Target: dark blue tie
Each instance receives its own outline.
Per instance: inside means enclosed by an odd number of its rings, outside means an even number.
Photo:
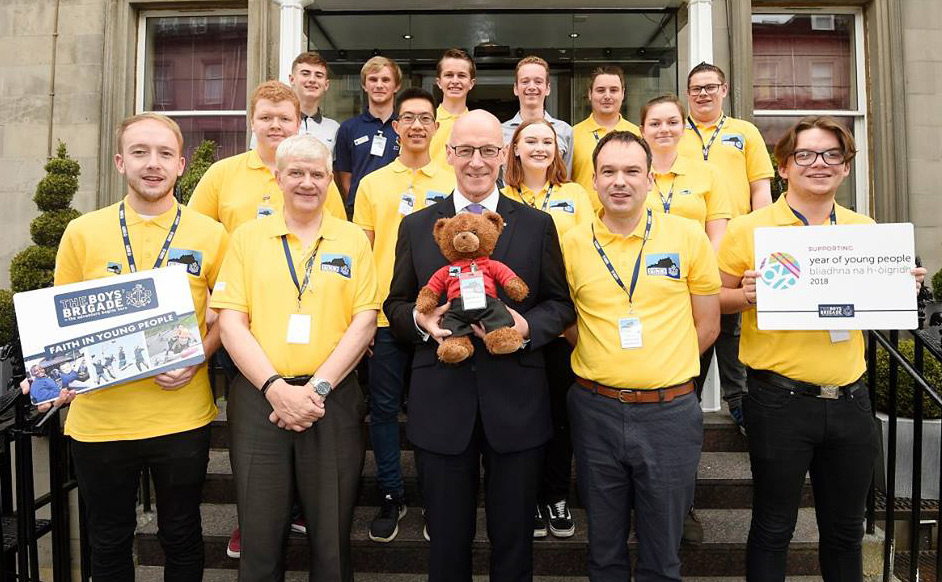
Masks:
[[[482,204],[473,203],[466,206],[462,211],[477,214],[482,214],[485,210],[485,208]]]

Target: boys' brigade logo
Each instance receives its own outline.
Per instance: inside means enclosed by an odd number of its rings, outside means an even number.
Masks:
[[[669,278],[676,279],[680,279],[680,262],[678,253],[659,253],[657,254],[649,254],[645,255],[646,274],[649,276],[665,276]]]
[[[350,280],[352,273],[352,260],[350,256],[337,254],[323,254],[321,258],[321,262],[320,266],[321,270],[338,274]]]
[[[106,271],[113,274],[118,275],[122,272],[122,264],[115,262],[108,262],[106,267]]]
[[[441,201],[445,199],[448,194],[444,192],[437,191],[431,190],[427,190],[425,196],[426,207],[428,206]]]
[[[201,272],[201,267],[203,260],[203,256],[202,251],[192,250],[186,249],[170,248],[168,254],[167,265],[174,263],[184,265],[188,273],[193,276],[199,276]]]
[[[727,134],[722,136],[721,140],[723,144],[735,147],[739,150],[743,152],[745,145],[744,135],[740,134]]]
[[[550,201],[549,206],[549,211],[556,211],[563,212],[569,214],[575,214],[575,206],[572,200],[565,199],[563,200]]]

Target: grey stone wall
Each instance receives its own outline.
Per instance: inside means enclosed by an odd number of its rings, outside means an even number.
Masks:
[[[93,209],[98,179],[98,151],[105,0],[63,0],[59,3],[58,42],[55,69],[54,113],[51,118],[50,82],[52,77],[55,10],[56,0],[6,0],[0,4],[0,227],[3,243],[0,247],[0,287],[8,287],[8,266],[13,255],[29,243],[29,222],[38,213],[31,199],[35,188],[44,173],[42,168],[49,154],[49,129],[52,122],[52,153],[59,139],[66,142],[70,154],[81,164],[80,188],[73,205],[82,212]]]
[[[907,129],[908,139],[907,147],[910,194],[910,215],[916,227],[917,252],[923,259],[931,274],[942,267],[942,113],[942,24],[942,13],[938,0],[907,0],[903,5],[903,17],[904,69],[906,88]]]

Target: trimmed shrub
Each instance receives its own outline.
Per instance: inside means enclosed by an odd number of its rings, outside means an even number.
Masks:
[[[57,210],[45,212],[37,217],[31,222],[30,227],[31,238],[39,245],[50,247],[58,247],[64,232],[69,223],[82,214],[73,208],[68,208],[63,210]]]
[[[931,281],[931,287],[933,294],[934,301],[937,302],[942,303],[942,268],[932,276]]]
[[[177,183],[177,191],[181,204],[187,204],[201,178],[211,165],[216,161],[215,153],[216,143],[210,140],[204,140],[194,151],[192,158],[189,162],[186,170]]]

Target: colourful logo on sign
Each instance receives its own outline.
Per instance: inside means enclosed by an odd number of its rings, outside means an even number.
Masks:
[[[801,272],[799,262],[792,255],[782,252],[775,252],[762,261],[759,270],[761,280],[772,289],[783,290],[791,288],[799,282]]]

